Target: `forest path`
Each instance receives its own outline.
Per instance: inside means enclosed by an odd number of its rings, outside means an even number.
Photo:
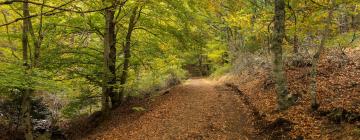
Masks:
[[[153,102],[154,105],[149,108],[143,113],[137,117],[124,115],[126,116],[119,115],[112,117],[109,121],[102,124],[97,128],[88,136],[83,139],[105,139],[109,140],[118,139],[128,140],[139,139],[152,139],[156,140],[161,139],[167,140],[168,139],[247,139],[246,134],[243,127],[246,126],[246,116],[244,112],[244,106],[240,98],[231,91],[220,85],[215,82],[204,79],[190,79],[184,83],[170,90],[170,93],[157,98]]]

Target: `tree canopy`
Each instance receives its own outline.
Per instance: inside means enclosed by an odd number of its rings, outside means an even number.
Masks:
[[[168,87],[176,85],[182,80],[190,77],[219,76],[244,65],[247,54],[266,55],[273,53],[273,73],[277,88],[278,108],[283,111],[295,103],[287,83],[284,68],[287,62],[295,66],[311,64],[312,68],[311,74],[312,82],[311,94],[313,99],[311,103],[314,110],[318,108],[316,80],[317,72],[317,64],[325,48],[353,48],[358,41],[360,20],[360,2],[356,0],[198,0],[1,0],[0,8],[0,102],[19,100],[20,116],[24,128],[31,132],[31,114],[25,115],[32,110],[31,104],[41,98],[47,99],[49,95],[59,100],[61,105],[46,105],[52,110],[59,108],[52,115],[61,120],[68,119],[85,114],[90,114],[96,111],[109,112],[111,108],[120,106],[133,97],[144,97]],[[29,131],[25,138],[33,139]],[[243,61],[239,62],[240,57]]]

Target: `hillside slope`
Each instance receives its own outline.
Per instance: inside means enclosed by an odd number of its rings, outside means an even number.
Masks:
[[[241,73],[231,74],[220,79],[225,83],[237,86],[249,99],[266,121],[273,122],[277,119],[282,118],[291,121],[293,125],[288,135],[292,137],[303,137],[306,139],[358,139],[360,136],[360,88],[360,49],[349,49],[344,52],[336,50],[328,50],[321,60],[318,68],[317,87],[318,97],[320,104],[319,112],[311,112],[310,107],[310,75],[311,67],[306,66],[302,67],[287,66],[286,69],[289,88],[291,93],[299,97],[295,105],[288,110],[283,112],[276,112],[276,98],[275,83],[271,76],[271,67],[264,67],[260,66],[256,68],[245,70]]]

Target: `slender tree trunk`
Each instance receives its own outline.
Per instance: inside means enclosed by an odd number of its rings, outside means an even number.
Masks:
[[[34,43],[34,63],[31,65],[36,66],[38,66],[40,57],[40,49],[41,43],[40,45],[40,40],[38,40],[35,34],[32,24],[30,17],[28,20],[27,18],[29,32]],[[30,16],[29,14],[27,15],[24,16],[26,17]]]
[[[115,11],[112,9],[106,9],[105,12],[105,18],[106,22],[105,24],[104,45],[104,63],[103,70],[104,68],[103,85],[102,90],[103,94],[102,99],[102,109],[106,114],[110,110],[111,104],[112,103],[113,105],[118,103],[115,92],[114,91],[114,87],[116,83],[116,41],[115,26],[116,24],[114,20]],[[109,96],[111,98],[111,102],[109,98]]]
[[[275,20],[274,24],[275,26],[273,36],[272,46],[272,50],[274,54],[274,69],[273,67],[274,76],[276,83],[278,107],[279,110],[284,110],[291,106],[293,104],[291,99],[290,101],[289,98],[289,94],[288,90],[286,77],[285,72],[283,66],[283,60],[282,55],[283,53],[282,48],[283,40],[285,36],[285,4],[284,0],[275,0]]]
[[[321,57],[321,55],[324,49],[326,41],[328,37],[330,30],[331,21],[333,16],[333,10],[334,9],[330,8],[328,13],[328,17],[326,22],[325,29],[323,32],[322,38],[319,46],[314,56],[313,57],[312,61],[311,78],[310,90],[311,96],[311,107],[313,111],[316,111],[318,109],[319,105],[318,101],[317,100],[317,79],[316,81],[317,75],[317,69],[318,63]],[[333,0],[332,2],[334,4],[335,4]]]
[[[357,31],[359,16],[360,14],[352,14],[351,17],[351,24],[350,22],[351,26],[351,29],[355,31],[356,29]],[[356,6],[352,6],[351,11],[355,13],[357,10]]]
[[[294,11],[295,20],[294,18],[295,22],[294,20],[295,24],[294,38],[293,43],[294,43],[293,46],[293,52],[295,55],[299,55],[299,42],[297,30],[297,17],[295,12]]]
[[[340,18],[339,23],[340,33],[345,33],[349,31],[349,17],[348,13],[344,12],[341,12],[340,14]],[[344,6],[340,6],[341,8]]]
[[[294,38],[294,44],[293,53],[296,55],[298,55],[299,51],[298,37],[297,33],[295,33]],[[295,32],[297,32],[296,30]]]
[[[135,28],[135,26],[140,15],[140,10],[138,14],[138,7],[135,7],[132,12],[132,14],[130,18],[128,29],[126,37],[126,40],[123,52],[125,57],[124,59],[124,63],[121,77],[120,78],[120,88],[119,97],[123,102],[126,80],[127,82],[128,70],[130,65],[131,51],[131,39],[133,31]]]
[[[35,31],[34,31],[32,23],[31,18],[26,19],[27,21],[28,27],[28,31],[30,34],[33,41],[34,49],[34,60],[32,65],[35,67],[39,66],[40,60],[40,51],[42,40],[42,26],[43,18],[42,14],[40,16],[40,21],[39,26],[40,24],[39,33],[38,31],[39,35],[40,36],[36,36]],[[30,12],[28,11],[24,13],[25,15],[23,16],[27,17],[30,17]],[[42,12],[43,14],[43,6],[41,8],[41,14]],[[45,0],[43,0],[43,4],[44,4]]]
[[[294,29],[295,27],[293,42],[293,52],[295,56],[298,55],[299,51],[299,45],[298,41],[299,43],[297,31],[298,30],[297,25],[298,21],[296,12],[289,4],[288,7],[291,11],[294,17]]]
[[[28,140],[33,140],[32,126],[31,111],[31,100],[32,90],[28,88],[27,88],[23,90],[22,100],[21,104],[22,120],[22,126],[24,130],[25,135],[25,139]]]
[[[24,89],[23,89],[21,106],[22,126],[24,130],[26,140],[33,140],[32,126],[31,117],[31,96],[32,90],[27,87]],[[29,27],[27,26],[29,25],[28,20],[23,20],[22,44],[23,50],[23,63],[25,70],[25,75],[28,75],[29,71],[31,68],[28,58],[28,43],[29,43],[27,34],[28,32]],[[29,11],[28,0],[24,0],[23,7],[23,15],[25,15],[29,14]]]

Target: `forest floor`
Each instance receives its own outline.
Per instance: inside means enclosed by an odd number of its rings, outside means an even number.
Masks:
[[[341,139],[352,140],[360,140],[360,48],[354,49],[348,49],[341,51],[334,49],[328,49],[324,54],[318,66],[317,87],[317,98],[320,104],[318,111],[314,112],[310,110],[310,102],[311,98],[309,93],[311,77],[310,78],[311,66],[296,66],[286,65],[285,69],[290,93],[298,97],[296,103],[286,111],[280,112],[276,111],[277,105],[275,82],[271,75],[271,65],[262,67],[261,63],[257,64],[256,61],[251,63],[250,68],[241,71],[243,73],[235,72],[222,77],[218,80],[233,86],[238,89],[246,96],[253,107],[258,113],[262,121],[263,128],[267,128],[265,136],[269,139],[273,138],[282,139],[285,137],[295,138],[337,140]],[[279,119],[288,121],[288,123],[277,123]],[[278,131],[269,131],[271,127]]]
[[[291,93],[299,97],[295,105],[283,112],[276,111],[276,104],[275,83],[271,77],[271,69],[263,66],[250,68],[249,70],[239,74],[230,74],[217,80],[199,79],[191,79],[186,82],[156,96],[134,101],[123,107],[114,110],[108,119],[98,125],[89,125],[89,132],[78,129],[72,129],[75,136],[85,139],[122,139],[126,140],[131,139],[243,139],[348,139],[359,139],[360,135],[360,61],[359,48],[339,53],[326,52],[319,65],[318,86],[318,98],[321,105],[318,112],[311,112],[310,107],[310,98],[308,92],[310,79],[309,74],[311,67],[285,67]],[[135,108],[140,107],[146,109],[138,112]],[[88,124],[79,121],[78,124]]]
[[[252,139],[256,137],[250,135],[254,129],[251,124],[247,115],[247,108],[236,94],[228,88],[215,82],[203,79],[190,79],[183,84],[173,88],[166,94],[151,99],[150,104],[142,106],[147,110],[140,112],[133,111],[129,113],[129,110],[120,109],[114,111],[110,118],[101,124],[82,139],[122,139],[126,140],[131,139]]]

